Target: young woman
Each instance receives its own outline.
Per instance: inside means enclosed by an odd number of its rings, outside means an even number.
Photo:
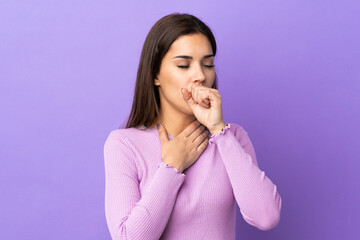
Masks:
[[[236,123],[225,123],[223,119],[221,97],[217,87],[217,79],[214,67],[214,59],[216,52],[216,42],[210,29],[200,20],[193,15],[174,13],[161,18],[151,29],[146,38],[143,48],[139,65],[132,108],[125,128],[111,131],[104,146],[105,171],[106,175],[105,206],[106,219],[112,239],[235,239],[236,202],[245,221],[261,230],[268,230],[277,225],[280,219],[281,199],[276,186],[259,168],[253,146],[246,131]],[[160,123],[160,129],[155,125]]]

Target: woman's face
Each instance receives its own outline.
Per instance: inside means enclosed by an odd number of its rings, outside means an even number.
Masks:
[[[160,97],[162,107],[172,106],[179,110],[189,114],[193,114],[190,107],[188,106],[183,97],[181,92],[181,88],[186,88],[190,93],[192,84],[197,84],[211,88],[215,80],[214,58],[211,43],[205,35],[198,33],[195,34],[183,35],[174,41],[165,56],[163,57],[157,79],[154,80],[154,84],[158,86]]]

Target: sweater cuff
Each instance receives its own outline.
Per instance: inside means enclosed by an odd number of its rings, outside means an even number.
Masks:
[[[218,133],[216,134],[212,134],[210,137],[209,142],[213,142],[214,140],[214,138],[218,137],[222,134],[225,134],[227,131],[231,131],[228,129],[232,126],[231,125],[230,123],[227,123],[225,127]]]
[[[162,162],[159,163],[158,168],[161,167],[165,168],[169,168],[173,170],[178,174],[182,174],[180,175],[185,176],[185,174],[181,173],[178,169],[162,161]]]

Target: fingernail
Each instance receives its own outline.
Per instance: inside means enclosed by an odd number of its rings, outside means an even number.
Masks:
[[[183,88],[181,88],[181,92],[183,93]]]

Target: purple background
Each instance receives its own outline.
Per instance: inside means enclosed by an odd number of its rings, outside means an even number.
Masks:
[[[218,44],[218,52],[215,61],[223,103],[224,121],[241,124],[249,134],[254,146],[260,167],[277,186],[283,201],[281,220],[278,226],[269,231],[260,231],[245,222],[237,209],[237,239],[355,239],[360,234],[359,225],[360,180],[359,176],[360,138],[360,22],[358,1],[284,1],[184,1],[173,3],[166,1],[34,1],[14,1],[0,2],[0,104],[1,114],[0,135],[1,239],[110,239],[105,219],[104,206],[105,177],[104,173],[103,146],[108,134],[125,120],[130,111],[136,74],[142,45],[149,30],[158,19],[172,12],[191,13],[203,20],[213,31]]]

